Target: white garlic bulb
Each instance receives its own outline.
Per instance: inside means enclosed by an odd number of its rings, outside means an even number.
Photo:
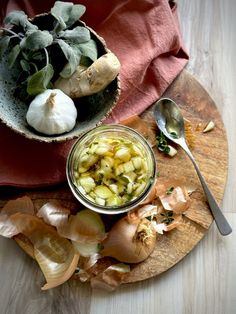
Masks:
[[[77,111],[73,101],[71,98],[58,89],[48,89],[43,92],[35,97],[33,101],[31,102],[26,115],[26,119],[29,125],[39,132],[49,135],[60,134],[70,131],[75,125],[76,120],[77,116]]]

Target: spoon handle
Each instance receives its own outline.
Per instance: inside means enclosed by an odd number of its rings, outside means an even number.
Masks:
[[[231,233],[232,229],[222,212],[215,199],[207,185],[207,184],[201,173],[199,168],[191,152],[185,142],[182,146],[181,142],[181,146],[187,154],[192,162],[197,173],[202,186],[207,198],[212,214],[214,218],[219,231],[222,235],[227,235]]]

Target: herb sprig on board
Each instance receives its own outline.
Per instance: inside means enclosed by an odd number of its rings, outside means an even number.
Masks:
[[[168,145],[167,140],[165,136],[161,131],[160,134],[156,137],[157,143],[157,148],[161,151],[167,154],[170,152],[170,147]]]
[[[82,61],[88,65],[97,59],[97,49],[96,42],[91,38],[89,30],[83,26],[78,26],[77,23],[86,10],[85,6],[78,4],[74,5],[73,3],[56,1],[50,12],[53,20],[53,24],[51,29],[47,29],[37,26],[35,22],[29,20],[27,15],[22,11],[13,11],[4,19],[5,27],[1,29],[0,38],[0,55],[1,59],[6,51],[8,66],[11,70],[14,66],[20,73],[17,83],[17,87],[21,92],[21,98],[25,100],[42,92],[48,88],[52,87],[53,79],[59,76],[66,78],[71,76]],[[58,60],[58,55],[63,57],[64,64],[61,67],[61,60]]]

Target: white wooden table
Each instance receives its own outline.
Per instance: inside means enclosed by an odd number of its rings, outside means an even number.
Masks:
[[[226,237],[220,236],[214,223],[205,237],[195,249],[179,263],[167,272],[158,277],[139,283],[122,286],[114,293],[109,293],[101,291],[92,291],[88,285],[73,281],[51,291],[43,292],[38,288],[42,279],[41,273],[37,266],[13,241],[0,238],[0,314],[23,314],[54,313],[73,314],[77,313],[86,314],[118,314],[122,313],[133,314],[162,314],[231,314],[236,313],[236,191],[236,178],[235,174],[236,164],[236,85],[236,62],[235,58],[236,44],[236,0],[221,0],[178,0],[180,22],[184,40],[191,57],[187,68],[207,90],[218,106],[227,130],[229,147],[229,174],[222,208],[234,230],[230,236]]]

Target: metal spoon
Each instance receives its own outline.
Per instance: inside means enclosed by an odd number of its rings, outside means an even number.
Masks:
[[[212,214],[214,218],[219,231],[223,235],[229,235],[233,230],[222,213],[214,197],[208,187],[192,154],[187,145],[185,140],[184,125],[184,120],[181,112],[179,108],[176,103],[172,100],[168,98],[162,98],[156,103],[154,111],[154,115],[158,126],[165,136],[172,141],[182,147],[192,162],[197,173],[202,186],[207,198]]]

